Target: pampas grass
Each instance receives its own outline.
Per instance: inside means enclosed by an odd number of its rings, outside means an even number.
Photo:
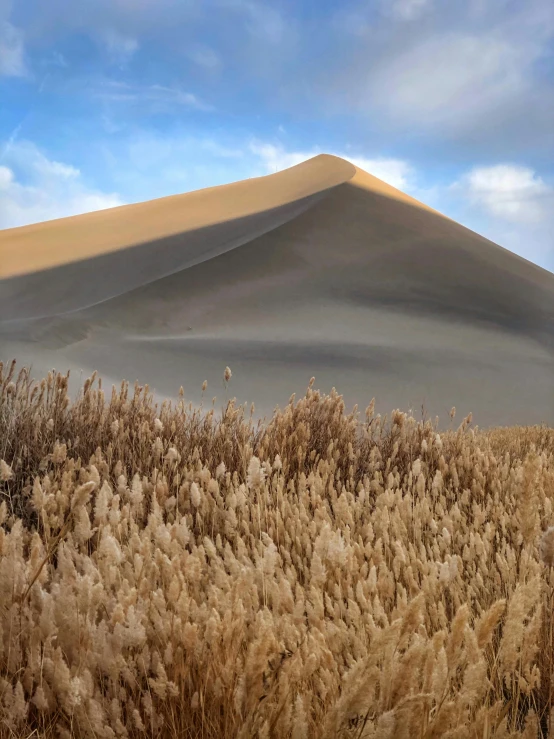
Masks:
[[[360,419],[356,410],[348,415],[339,394],[320,395],[311,380],[306,395],[257,425],[230,401],[219,417],[184,403],[155,405],[147,388],[123,384],[106,399],[99,378],[88,379],[78,400],[70,402],[67,377],[54,372],[37,384],[13,364],[0,370],[0,736],[321,738],[545,737],[551,720],[554,430],[542,427],[476,431],[467,416],[457,429],[439,435],[435,426],[395,410],[389,419],[374,416],[373,402]]]

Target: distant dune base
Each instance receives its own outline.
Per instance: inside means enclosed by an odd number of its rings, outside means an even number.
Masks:
[[[199,403],[204,379],[220,403],[230,394],[240,402],[255,402],[259,414],[270,415],[275,405],[284,405],[292,392],[302,393],[312,374],[324,392],[335,386],[349,405],[364,407],[375,396],[379,412],[422,407],[445,421],[453,404],[464,414],[471,410],[478,425],[554,423],[554,276],[494,244],[342,160],[323,155],[274,175],[107,211],[0,232],[0,358],[16,356],[40,375],[52,367],[71,370],[75,390],[81,374],[96,369],[116,385],[124,378],[150,384],[159,397],[175,397],[181,384],[190,400]],[[222,371],[229,364],[234,374],[229,388],[223,388]]]

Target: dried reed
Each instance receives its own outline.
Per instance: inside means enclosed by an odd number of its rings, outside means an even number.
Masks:
[[[257,737],[326,738],[537,737],[548,729],[551,714],[554,454],[554,430],[543,427],[475,431],[466,417],[457,429],[438,435],[433,424],[394,410],[389,420],[374,417],[373,402],[361,421],[356,411],[346,415],[343,400],[335,391],[326,397],[309,386],[307,393],[258,426],[230,401],[220,416],[184,404],[155,406],[147,388],[123,386],[108,399],[94,376],[74,403],[69,400],[67,377],[53,372],[38,384],[11,365],[0,369],[0,736],[54,737]]]

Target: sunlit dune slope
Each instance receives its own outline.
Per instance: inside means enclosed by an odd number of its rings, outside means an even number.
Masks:
[[[259,177],[230,184],[77,216],[59,219],[0,232],[0,252],[2,256],[0,267],[0,277],[7,277],[36,271],[75,261],[94,257],[114,251],[186,234],[218,224],[230,222],[251,216],[272,214],[275,209],[289,208],[307,198],[312,199],[328,189],[351,179],[356,175],[356,168],[351,164],[336,157],[320,156],[303,164],[267,177]]]

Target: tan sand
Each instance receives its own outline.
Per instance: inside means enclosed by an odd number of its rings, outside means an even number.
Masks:
[[[270,177],[255,178],[231,184],[82,215],[0,231],[0,278],[28,273],[154,241],[257,214],[266,214],[276,208],[293,204],[353,178],[357,169],[346,161],[333,157],[317,157],[304,165],[285,170]]]
[[[278,174],[112,210],[0,232],[0,261],[5,279],[0,282],[0,359],[15,353],[24,361],[33,361],[36,375],[49,366],[97,369],[115,382],[123,377],[148,383],[162,395],[174,395],[181,383],[195,401],[204,378],[223,402],[222,370],[229,363],[233,369],[231,393],[268,414],[294,391],[302,393],[312,373],[323,390],[336,386],[348,402],[364,406],[375,395],[379,412],[422,405],[445,418],[453,404],[463,413],[473,411],[477,424],[554,422],[554,275],[499,247],[341,159],[323,155]]]

